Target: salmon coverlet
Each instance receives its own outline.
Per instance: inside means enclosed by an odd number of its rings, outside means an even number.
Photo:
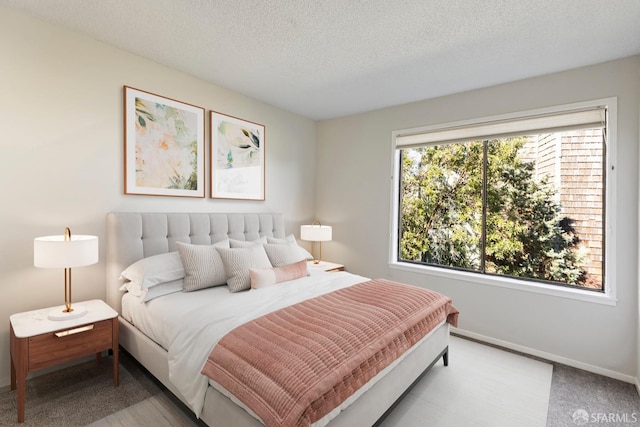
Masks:
[[[456,326],[458,313],[449,297],[423,288],[380,279],[361,283],[292,305],[268,314],[239,326],[223,337],[210,353],[202,372],[230,392],[259,417],[266,426],[309,426],[329,413],[443,321]]]

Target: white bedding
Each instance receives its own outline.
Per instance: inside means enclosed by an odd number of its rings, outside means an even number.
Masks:
[[[344,272],[328,273],[310,269],[311,275],[303,278],[256,290],[236,293],[230,293],[225,286],[190,292],[180,292],[155,299],[146,303],[140,303],[136,297],[127,294],[123,300],[123,316],[168,351],[169,363],[169,377],[198,418],[201,413],[208,384],[208,378],[200,373],[209,354],[215,345],[223,336],[234,328],[246,322],[268,313],[310,298],[368,280],[368,278]]]

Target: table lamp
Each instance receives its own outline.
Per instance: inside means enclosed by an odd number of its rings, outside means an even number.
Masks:
[[[318,220],[314,220],[311,225],[302,225],[300,231],[300,236],[301,240],[309,241],[314,242],[319,242],[319,255],[318,259],[314,259],[314,264],[318,264],[320,261],[322,256],[321,249],[321,245],[323,241],[328,241],[332,240],[332,227],[330,226],[322,225]]]
[[[77,318],[86,314],[87,310],[80,307],[76,309],[72,308],[72,292],[71,269],[75,267],[87,266],[98,262],[98,237],[87,235],[79,235],[71,237],[71,230],[67,226],[63,235],[38,237],[34,239],[34,266],[41,268],[64,268],[65,303],[64,308],[51,311],[47,317],[51,320],[67,320]]]

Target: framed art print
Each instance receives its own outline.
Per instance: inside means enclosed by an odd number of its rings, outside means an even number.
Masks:
[[[130,87],[124,86],[125,132],[125,194],[169,196],[192,197],[205,197],[204,168],[205,149],[204,144],[204,109],[202,108]]]
[[[255,200],[265,200],[265,126],[252,122],[213,111],[210,113],[211,159],[211,198]]]

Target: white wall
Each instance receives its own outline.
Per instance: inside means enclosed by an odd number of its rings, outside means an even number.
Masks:
[[[316,123],[122,51],[81,35],[47,24],[0,6],[0,180],[2,184],[0,218],[0,387],[9,383],[9,317],[12,313],[63,304],[63,272],[33,267],[33,237],[62,233],[65,226],[70,226],[73,234],[95,234],[100,237],[101,261],[96,265],[73,270],[74,301],[105,297],[104,233],[106,213],[110,211],[149,211],[284,212],[288,232],[298,234],[298,225],[314,218]],[[266,201],[262,202],[123,195],[123,85],[128,85],[199,106],[254,121],[266,125]],[[207,130],[207,174],[209,139]]]
[[[454,95],[346,117],[323,121],[318,124],[318,156],[316,214],[320,221],[333,226],[333,241],[323,245],[323,257],[328,260],[344,263],[349,271],[372,277],[385,277],[433,288],[451,296],[460,311],[460,328],[518,348],[523,348],[589,369],[630,381],[636,377],[638,304],[638,159],[640,56],[622,60]],[[391,131],[396,130],[527,110],[613,96],[618,96],[618,161],[616,165],[618,184],[616,199],[617,258],[611,263],[616,272],[618,302],[615,307],[448,279],[390,269],[388,263],[391,180]]]

